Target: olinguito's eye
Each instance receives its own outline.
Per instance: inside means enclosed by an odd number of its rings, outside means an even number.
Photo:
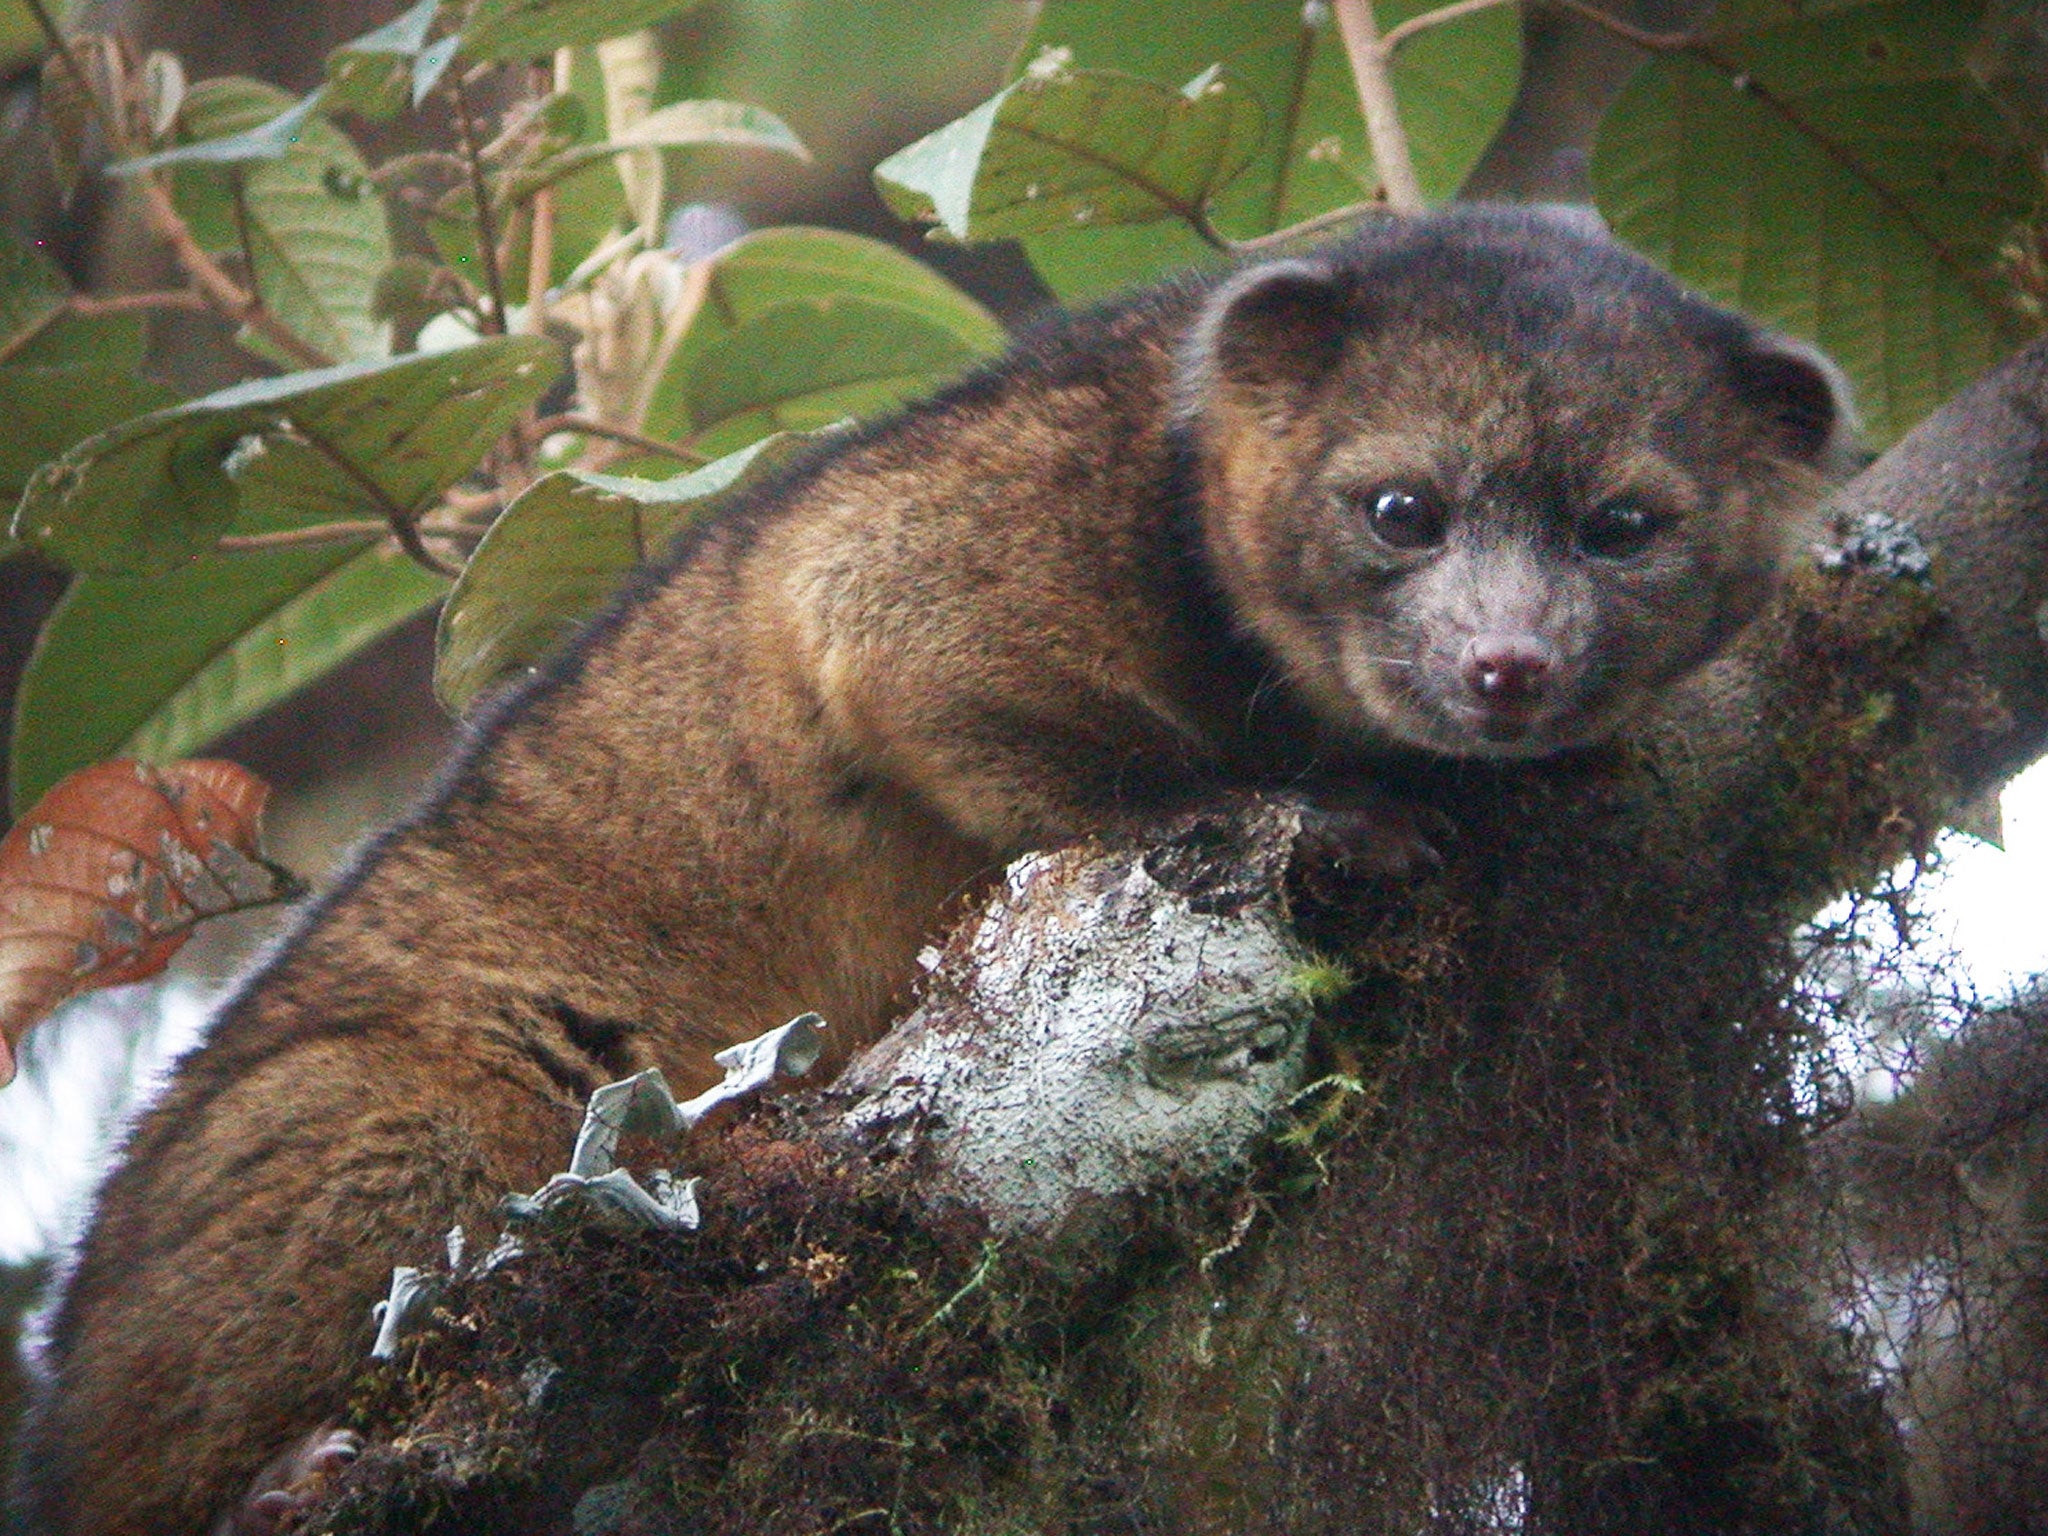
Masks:
[[[1405,486],[1385,486],[1368,491],[1360,500],[1365,509],[1368,526],[1381,541],[1396,549],[1417,549],[1431,547],[1443,541],[1447,520],[1441,506],[1428,492]]]
[[[1637,499],[1621,498],[1599,506],[1581,522],[1578,531],[1579,548],[1586,554],[1603,559],[1621,559],[1638,553],[1650,543],[1668,521]]]

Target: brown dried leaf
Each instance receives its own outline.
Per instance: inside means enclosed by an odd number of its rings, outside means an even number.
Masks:
[[[162,968],[203,918],[289,898],[302,889],[294,878],[259,855],[259,821],[269,786],[237,765],[219,760],[187,760],[158,767],[118,758],[76,771],[59,782],[0,841],[0,1086],[14,1077],[13,1048],[31,1026],[68,998],[84,990],[145,979]]]

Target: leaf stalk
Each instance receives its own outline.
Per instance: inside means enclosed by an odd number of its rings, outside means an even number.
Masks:
[[[498,217],[489,189],[466,84],[461,76],[453,76],[450,85],[463,161],[476,209],[477,242],[492,313],[483,317],[488,334],[506,334],[508,310],[500,262]]]

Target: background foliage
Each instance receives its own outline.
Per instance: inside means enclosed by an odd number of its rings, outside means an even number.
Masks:
[[[39,66],[53,176],[76,198],[136,224],[176,274],[166,288],[115,294],[84,284],[28,232],[0,232],[0,491],[15,544],[70,575],[17,694],[8,783],[17,815],[69,772],[110,756],[186,758],[439,604],[439,698],[457,713],[535,664],[667,538],[834,427],[924,394],[1003,345],[996,315],[946,274],[970,269],[959,248],[1014,243],[1040,297],[1083,303],[1128,283],[1287,247],[1352,217],[1379,217],[1382,176],[1330,6],[1296,0],[1050,0],[1034,12],[1005,0],[705,0],[425,0],[331,54],[320,88],[301,95],[80,31],[56,54],[26,0],[0,0],[0,62]],[[1855,383],[1873,445],[1889,441],[2037,327],[2048,280],[2038,216],[2045,122],[2039,7],[2012,0],[1729,0],[1693,32],[1651,35],[1613,21],[1643,63],[1592,142],[1589,192],[1614,230],[1693,285],[1828,348]],[[1521,6],[1462,8],[1406,35],[1388,70],[1426,198],[1453,198],[1509,121],[1524,66]],[[869,169],[898,230],[753,227],[793,178]],[[237,349],[236,379],[201,379],[166,362],[166,321],[197,317]],[[932,133],[896,132],[890,103],[936,79],[970,83],[954,121]],[[1441,1146],[1483,1145],[1448,1111],[1417,1120]],[[1379,4],[1382,32],[1435,18],[1430,0]],[[1450,1192],[1467,1174],[1435,1144],[1424,1163]],[[914,223],[930,226],[929,263],[898,248]]]
[[[713,252],[664,250],[674,213],[810,152],[776,111],[696,92],[752,88],[802,121],[852,42],[846,7],[738,3],[691,19],[687,3],[422,2],[329,58],[326,85],[302,98],[238,77],[186,82],[180,63],[86,33],[43,64],[60,174],[140,200],[187,286],[231,322],[260,382],[182,400],[147,377],[137,313],[97,305],[35,248],[0,241],[0,383],[15,429],[0,454],[13,538],[78,573],[20,687],[8,781],[19,812],[67,771],[109,754],[172,758],[198,749],[446,593],[440,694],[457,707],[516,670],[600,601],[617,575],[740,474],[719,458],[913,398],[1001,345],[988,311],[935,272],[868,238],[813,229],[767,229]],[[2041,122],[2005,112],[2022,16],[2007,6],[1872,0],[1815,8],[1740,0],[1688,37],[1644,38],[1646,65],[1602,125],[1591,166],[1599,208],[1619,233],[1700,287],[1828,347],[1856,383],[1873,439],[1887,440],[2026,334]],[[883,158],[874,176],[890,208],[948,242],[1016,240],[1049,293],[1073,301],[1189,265],[1214,264],[1375,198],[1380,183],[1330,8],[1284,1],[1052,0],[1015,45],[1012,79],[965,117]],[[1391,75],[1426,196],[1451,197],[1508,114],[1521,66],[1517,8],[1498,4],[1413,32],[1391,58]],[[957,49],[1001,31],[988,5],[863,6],[859,27]],[[428,146],[372,162],[353,142],[398,119]],[[1379,6],[1383,30],[1423,14],[1424,0]],[[574,352],[575,396],[563,393],[564,343]]]

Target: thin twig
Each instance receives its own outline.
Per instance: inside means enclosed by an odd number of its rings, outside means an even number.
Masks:
[[[1377,215],[1385,215],[1388,211],[1387,205],[1380,202],[1351,204],[1319,214],[1290,226],[1258,236],[1230,242],[1233,253],[1241,255],[1254,255]]]
[[[558,432],[567,432],[603,438],[646,452],[697,465],[709,462],[704,456],[682,447],[579,415],[565,413],[536,420],[526,431],[530,442],[537,443]]]
[[[320,367],[332,361],[293,333],[236,282],[200,247],[163,186],[153,173],[139,178],[149,227],[170,249],[175,261],[193,283],[203,301],[232,321],[249,326],[270,340],[285,355],[307,367]],[[109,151],[117,156],[127,154],[127,137],[112,106],[99,97],[80,57],[56,25],[43,0],[27,0],[40,28],[64,60],[107,138]]]
[[[246,178],[240,165],[229,165],[226,171],[237,241],[241,257],[241,269],[246,277],[251,301],[254,305],[268,309],[263,293],[261,276],[258,269],[248,200]]]
[[[385,525],[407,555],[429,571],[451,578],[460,574],[460,566],[447,564],[424,546],[417,517],[392,499],[383,486],[349,456],[301,420],[295,420],[294,429],[298,436],[344,474],[381,510]]]
[[[1518,0],[1456,0],[1450,4],[1417,15],[1387,31],[1378,41],[1383,58],[1391,59],[1400,46],[1417,33],[1474,13],[1512,3]]]
[[[223,536],[214,546],[219,552],[233,553],[362,541],[396,537],[388,522],[376,520],[334,522],[256,534]],[[452,528],[422,524],[418,530],[422,538],[459,542],[476,537],[477,530],[465,527]]]
[[[532,334],[544,334],[555,248],[556,204],[553,185],[547,185],[534,190],[529,202],[530,232],[527,292],[528,309],[525,330]],[[528,86],[535,96],[533,111],[536,115],[554,87],[554,65],[535,65],[528,70]]]
[[[464,165],[475,205],[477,243],[493,313],[485,318],[488,334],[505,334],[507,327],[507,307],[498,251],[499,230],[476,137],[476,126],[470,110],[467,89],[461,76],[453,77],[451,84]]]
[[[236,552],[365,540],[389,536],[392,531],[388,523],[378,520],[359,520],[328,523],[256,534],[224,536],[216,542],[216,549],[223,552]]]
[[[111,152],[118,155],[126,152],[126,135],[112,106],[100,98],[81,59],[68,38],[63,35],[43,0],[27,0],[40,28],[51,45],[63,58],[80,92],[86,99],[93,114],[99,121]]]
[[[1419,214],[1426,210],[1387,66],[1388,62],[1369,0],[1335,0],[1334,9],[1357,91],[1375,163],[1390,211],[1402,215]]]
[[[213,308],[232,321],[250,326],[303,368],[330,366],[332,359],[306,342],[235,282],[198,244],[162,184],[151,173],[139,178],[151,231],[166,243],[178,264]]]
[[[1692,33],[1660,33],[1647,31],[1622,20],[1587,0],[1540,0],[1540,2],[1574,15],[1619,38],[1649,52],[1660,54],[1680,52],[1695,47],[1698,41]]]
[[[83,294],[72,294],[66,302],[71,312],[84,318],[140,311],[168,309],[206,311],[210,308],[202,294],[189,290],[167,290],[97,297]]]
[[[476,514],[484,514],[485,523],[493,519],[505,506],[507,499],[501,489],[481,490],[465,490],[459,487],[452,487],[442,493],[442,504],[456,512],[463,520],[462,527],[465,532],[481,530],[472,520]]]
[[[266,337],[281,353],[306,367],[320,367],[332,360],[302,340],[230,277],[199,245],[154,172],[138,179],[151,232],[164,241],[181,270],[191,280],[201,301],[235,323],[246,325]],[[41,28],[62,57],[106,135],[109,151],[117,157],[128,153],[127,138],[116,111],[98,95],[76,51],[58,29],[42,0],[27,0]],[[81,314],[89,312],[76,297],[71,301]]]
[[[530,234],[527,290],[528,306],[524,331],[536,335],[544,333],[547,313],[547,296],[554,258],[555,208],[554,190],[551,186],[538,189],[529,202]]]

